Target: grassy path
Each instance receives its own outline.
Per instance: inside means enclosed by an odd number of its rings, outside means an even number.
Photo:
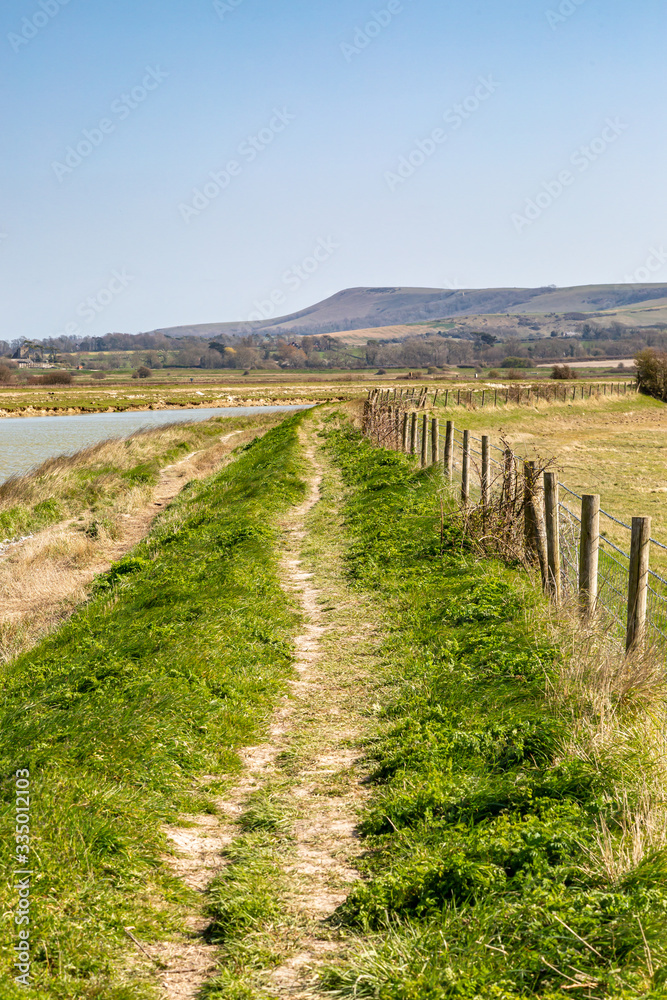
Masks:
[[[362,850],[355,830],[366,790],[358,746],[373,727],[371,701],[377,641],[376,617],[369,602],[350,592],[343,575],[339,505],[340,484],[330,468],[324,466],[314,421],[307,420],[301,434],[302,453],[307,463],[305,500],[281,519],[281,585],[299,604],[303,622],[295,641],[295,677],[271,721],[265,742],[243,752],[244,771],[240,781],[225,795],[215,800],[216,815],[187,817],[189,825],[168,829],[177,852],[172,861],[173,870],[192,888],[203,894],[201,911],[191,920],[191,936],[178,951],[152,952],[170,967],[161,980],[167,1000],[182,1000],[201,995],[239,997],[312,997],[319,966],[343,955],[346,941],[329,919],[346,898],[359,874],[353,863]],[[221,945],[222,968],[212,979],[211,968]]]

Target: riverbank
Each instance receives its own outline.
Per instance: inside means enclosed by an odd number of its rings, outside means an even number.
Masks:
[[[228,460],[230,455],[284,419],[284,411],[250,417],[219,418],[196,424],[172,425],[135,434],[129,438],[103,441],[73,455],[51,458],[30,474],[11,479],[0,486],[0,663],[16,656],[65,619],[88,597],[91,581],[146,536],[155,518],[188,484],[212,474]]]
[[[100,413],[143,412],[174,409],[227,408],[290,406],[313,406],[322,401],[299,397],[290,398],[278,397],[272,399],[245,397],[240,397],[232,401],[216,398],[208,398],[197,401],[186,402],[162,401],[146,404],[122,404],[111,406],[88,404],[77,406],[67,406],[37,407],[29,405],[12,410],[0,409],[0,418],[50,417],[55,416],[71,416]]]

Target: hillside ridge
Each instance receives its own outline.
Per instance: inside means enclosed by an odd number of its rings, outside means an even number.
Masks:
[[[564,287],[460,289],[396,286],[348,288],[299,311],[287,315],[251,321],[217,322],[155,329],[152,333],[161,333],[170,337],[195,336],[210,338],[221,335],[238,336],[264,332],[269,333],[320,334],[409,323],[431,322],[448,318],[476,315],[506,313],[522,314],[526,313],[541,314],[577,312],[592,314],[667,298],[667,284],[650,283],[634,284],[607,284]],[[272,304],[257,302],[257,306],[263,306],[268,314]]]

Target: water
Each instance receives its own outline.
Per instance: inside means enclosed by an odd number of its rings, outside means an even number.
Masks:
[[[257,407],[238,407],[158,410],[152,411],[103,413],[67,416],[12,418],[0,419],[0,483],[15,474],[24,474],[51,457],[70,454],[109,438],[122,438],[143,429],[153,428],[172,423],[188,423],[205,420],[215,416],[242,416],[280,411],[291,411],[305,408],[301,406],[261,406]]]

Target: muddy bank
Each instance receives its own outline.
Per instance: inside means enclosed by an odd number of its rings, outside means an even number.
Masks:
[[[29,406],[14,410],[0,409],[0,418],[55,416],[67,416],[106,413],[139,412],[177,409],[181,410],[207,408],[222,408],[288,406],[313,406],[325,402],[344,402],[348,397],[344,396],[323,400],[315,400],[311,398],[279,396],[270,398],[262,397],[258,399],[247,397],[232,400],[213,398],[205,398],[197,402],[182,403],[177,401],[159,402],[143,405],[84,407],[35,407]]]

